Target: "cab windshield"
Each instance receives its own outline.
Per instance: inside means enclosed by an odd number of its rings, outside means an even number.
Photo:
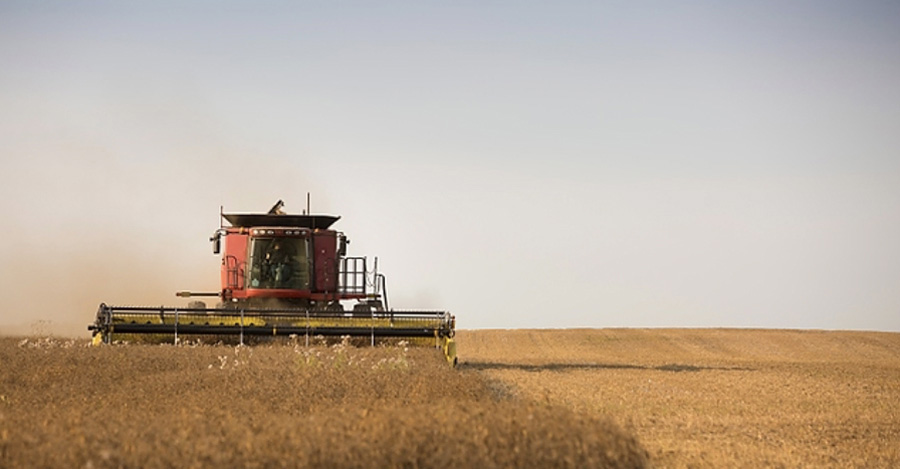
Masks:
[[[251,239],[248,282],[248,288],[275,289],[309,289],[309,276],[307,239],[282,237],[274,238],[260,238],[256,237]]]

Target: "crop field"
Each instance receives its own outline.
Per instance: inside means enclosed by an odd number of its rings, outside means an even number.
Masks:
[[[602,329],[598,330],[486,330],[458,332],[460,367],[453,371],[434,350],[397,347],[356,348],[342,344],[322,344],[309,348],[290,343],[246,347],[195,344],[88,346],[86,340],[39,337],[0,338],[0,467],[652,467],[900,467],[900,333],[751,330]]]
[[[358,348],[337,344],[308,348],[287,344],[246,347],[198,345],[121,345],[89,347],[86,340],[40,338],[0,338],[0,467],[587,467],[646,467],[646,453],[635,440],[606,417],[582,414],[566,408],[514,397],[476,370],[452,370],[434,349]]]

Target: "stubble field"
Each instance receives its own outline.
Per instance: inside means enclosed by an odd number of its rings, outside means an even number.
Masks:
[[[460,333],[460,350],[465,350],[465,368],[479,370],[488,377],[512,385],[514,394],[564,407],[585,415],[608,415],[639,439],[656,467],[900,467],[900,333],[765,330],[718,330],[610,329],[604,330],[550,330],[471,331]]]
[[[433,350],[394,348],[357,349],[338,344],[308,348],[287,344],[246,347],[199,345],[129,345],[88,347],[84,339],[0,338],[0,467],[564,467],[899,467],[900,458],[900,333],[745,330],[603,330],[499,330],[459,331],[460,367],[451,371]]]

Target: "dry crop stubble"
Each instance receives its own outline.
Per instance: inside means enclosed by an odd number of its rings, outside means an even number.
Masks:
[[[509,385],[512,394],[563,406],[585,415],[610,415],[637,436],[648,450],[654,465],[661,467],[900,467],[900,382],[900,333],[763,330],[624,330],[462,331],[457,335],[461,350],[465,350],[463,368],[476,369]],[[502,345],[516,344],[513,350]]]
[[[198,345],[140,345],[88,347],[85,341],[0,339],[0,457],[0,467],[206,467],[215,465],[253,467],[289,466],[372,467],[645,467],[647,455],[636,440],[605,418],[525,399],[513,399],[496,390],[503,388],[477,372],[449,369],[436,351],[398,347],[358,349],[341,344],[308,348],[281,344],[244,347]]]

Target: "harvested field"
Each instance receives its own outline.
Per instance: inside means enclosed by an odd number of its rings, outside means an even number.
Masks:
[[[619,330],[517,330],[465,331],[458,333],[463,370],[476,370],[507,385],[513,395],[571,409],[582,415],[610,415],[639,439],[656,467],[900,467],[900,333],[765,330],[703,330],[623,329]]]
[[[511,396],[477,370],[451,370],[435,350],[392,348],[358,349],[341,345],[313,348],[285,345],[261,345],[256,347],[144,345],[89,347],[86,340],[0,338],[0,467],[525,467],[646,467],[646,453],[637,442],[607,418]]]

